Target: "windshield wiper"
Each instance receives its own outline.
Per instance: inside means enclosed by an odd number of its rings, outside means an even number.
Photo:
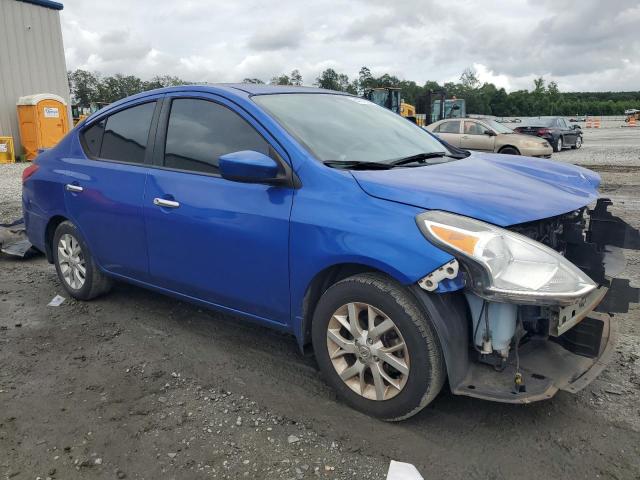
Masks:
[[[322,162],[328,166],[335,168],[348,169],[360,169],[364,170],[383,169],[387,169],[392,168],[389,164],[383,163],[362,161],[350,160],[326,160]]]
[[[421,153],[405,157],[400,158],[387,163],[385,164],[391,167],[417,162],[424,163],[425,160],[432,158],[439,158],[449,156],[446,152],[442,151],[437,152]]]

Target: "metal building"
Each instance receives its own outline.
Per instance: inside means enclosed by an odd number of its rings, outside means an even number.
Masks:
[[[52,93],[61,96],[70,108],[70,98],[60,20],[60,11],[63,7],[62,3],[46,0],[0,0],[0,136],[12,136],[17,153],[22,151],[19,135],[16,106],[19,97],[39,93]],[[69,110],[68,118],[72,118]]]

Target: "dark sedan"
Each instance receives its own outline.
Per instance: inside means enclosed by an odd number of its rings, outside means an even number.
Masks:
[[[523,121],[524,125],[514,128],[514,132],[536,136],[546,139],[551,145],[555,152],[559,152],[564,148],[571,148],[576,149],[581,148],[583,142],[582,131],[578,125],[569,125],[565,118],[561,117],[533,117]]]

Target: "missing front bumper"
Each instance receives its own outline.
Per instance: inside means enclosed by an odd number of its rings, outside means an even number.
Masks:
[[[525,388],[523,392],[513,388],[516,371],[516,359],[511,355],[504,369],[498,372],[484,364],[471,362],[465,378],[457,385],[452,387],[452,393],[506,403],[529,403],[550,398],[556,394],[559,389],[574,393],[585,387],[603,370],[610,360],[615,345],[616,331],[614,318],[603,317],[595,318],[588,317],[582,322],[592,330],[601,330],[597,352],[592,358],[584,355],[587,351],[579,349],[584,346],[579,339],[578,346],[571,346],[552,339],[534,339],[520,346],[519,351],[520,372],[523,376]],[[585,347],[594,348],[592,334]]]

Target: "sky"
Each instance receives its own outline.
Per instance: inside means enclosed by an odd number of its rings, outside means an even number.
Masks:
[[[117,73],[130,74],[149,79],[156,75],[170,75],[194,82],[232,82],[255,77],[267,81],[274,76],[297,69],[302,73],[304,83],[311,86],[321,71],[329,67],[354,79],[362,66],[369,66],[374,76],[386,73],[422,84],[428,80],[457,81],[465,68],[473,67],[481,81],[493,83],[510,91],[532,87],[534,77],[557,82],[561,91],[628,91],[640,89],[640,0],[491,0],[475,1],[453,0],[372,0],[366,1],[312,0],[242,0],[238,1],[200,0],[62,0],[64,7],[61,16],[67,66],[70,70],[80,68],[109,75]]]

